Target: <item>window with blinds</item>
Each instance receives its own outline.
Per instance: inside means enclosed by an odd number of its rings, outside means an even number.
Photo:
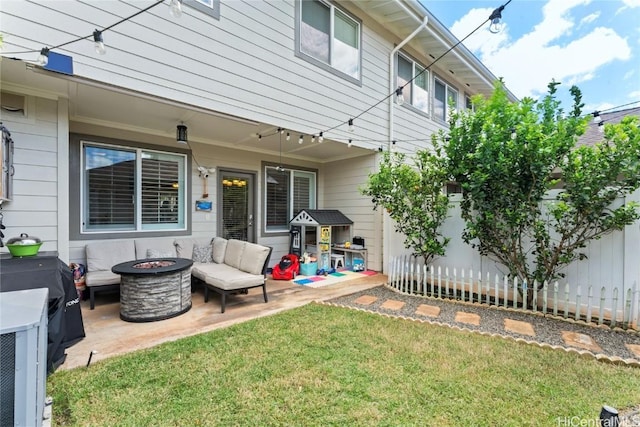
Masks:
[[[265,228],[267,232],[280,232],[289,230],[289,222],[301,209],[315,209],[316,193],[316,173],[312,172],[287,169],[283,171],[271,166],[265,168]]]
[[[185,182],[186,156],[176,154],[83,143],[83,215],[82,222],[84,231],[125,231],[148,230],[172,230],[185,228],[186,204],[184,186]]]

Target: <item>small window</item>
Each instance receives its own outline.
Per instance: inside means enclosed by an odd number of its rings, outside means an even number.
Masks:
[[[206,14],[210,15],[216,19],[220,20],[220,0],[184,0],[184,4],[189,6]]]
[[[474,111],[474,108],[473,103],[471,97],[471,95],[467,94],[465,94],[465,107],[467,110]]]
[[[296,20],[297,32],[296,55],[333,71],[337,74],[353,80],[359,83],[361,76],[361,26],[359,22],[348,14],[329,3],[319,0],[305,0],[296,2],[298,19]]]
[[[316,172],[287,169],[283,170],[274,166],[266,166],[265,171],[265,232],[281,232],[289,230],[289,221],[299,212],[304,209],[315,209],[316,203]]]
[[[449,116],[449,108],[458,109],[458,91],[447,84],[436,78],[434,84],[434,101],[433,112],[434,118],[443,121],[447,121]]]
[[[82,233],[164,230],[184,230],[186,226],[186,194],[185,187],[186,155],[100,144],[82,141],[82,169],[81,212]]]
[[[421,111],[428,113],[429,104],[428,93],[428,72],[425,67],[401,54],[397,55],[397,87],[403,87],[403,95],[406,102]]]

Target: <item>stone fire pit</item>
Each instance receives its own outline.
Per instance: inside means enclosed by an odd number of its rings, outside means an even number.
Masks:
[[[192,260],[180,258],[164,258],[129,261],[113,266],[112,271],[121,276],[120,295],[120,316],[122,320],[133,322],[146,322],[162,320],[177,316],[186,312],[191,308],[191,274]]]

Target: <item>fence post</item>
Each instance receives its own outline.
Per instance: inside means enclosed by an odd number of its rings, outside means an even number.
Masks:
[[[587,306],[586,321],[587,323],[591,323],[592,315],[592,306],[593,290],[593,286],[589,286],[588,291],[588,299]]]
[[[615,326],[617,322],[617,313],[618,293],[618,288],[614,286],[613,291],[612,309],[611,320],[611,328],[615,327]]]
[[[565,291],[564,296],[565,294],[564,305],[564,316],[562,316],[566,319],[568,318],[569,306],[569,293],[570,295],[569,285],[567,282],[565,285]]]
[[[553,312],[554,316],[557,316],[558,314],[558,283],[556,280],[554,283],[554,293],[553,300],[554,298],[553,305]]]
[[[505,308],[508,308],[508,280],[507,276],[504,276],[503,284],[504,294],[504,300],[503,304]]]
[[[607,289],[603,286],[601,289],[600,303],[599,314],[599,320],[597,324],[602,325],[604,321],[604,309],[606,301],[605,294]]]
[[[512,305],[514,309],[517,309],[518,293],[518,278],[516,275],[513,280],[513,300]]]
[[[441,298],[442,296],[442,285],[441,281],[442,273],[440,265],[438,268],[438,298]]]
[[[548,300],[548,281],[545,280],[543,283],[543,304],[542,311],[545,316],[547,313],[548,303],[547,298]]]
[[[578,321],[580,319],[581,301],[581,285],[577,285],[576,303],[574,320]]]

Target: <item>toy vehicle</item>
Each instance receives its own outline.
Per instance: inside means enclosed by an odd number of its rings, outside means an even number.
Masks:
[[[294,254],[287,254],[282,257],[280,262],[272,269],[272,278],[276,280],[290,280],[294,279],[299,274],[300,270],[300,265],[298,256]]]

